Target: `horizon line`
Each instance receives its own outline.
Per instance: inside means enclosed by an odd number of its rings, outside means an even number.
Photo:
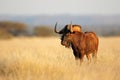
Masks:
[[[74,16],[116,16],[116,15],[120,16],[120,14],[73,14],[67,13],[64,13],[60,14],[0,14],[0,16],[57,16],[61,15]]]

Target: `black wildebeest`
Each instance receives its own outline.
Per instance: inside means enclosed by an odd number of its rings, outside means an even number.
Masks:
[[[54,29],[56,33],[61,34],[62,34],[61,39],[61,44],[64,46],[69,47],[71,46],[73,50],[73,54],[74,54],[76,60],[80,59],[80,62],[84,61],[83,60],[84,55],[86,55],[87,59],[90,60],[90,53],[92,53],[93,57],[96,58],[97,56],[98,46],[99,40],[97,36],[94,32],[82,32],[81,26],[79,25],[75,25],[69,24],[71,25],[66,25],[63,29],[58,32],[56,29],[57,23],[56,22],[55,28],[55,29]]]

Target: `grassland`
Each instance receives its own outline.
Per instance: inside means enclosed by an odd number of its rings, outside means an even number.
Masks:
[[[72,50],[70,49],[64,48],[66,47],[61,46],[59,38],[55,38],[51,37],[53,38],[16,38],[9,40],[0,40],[0,80],[119,80],[120,78],[120,37],[114,37],[104,38],[100,38],[99,48],[98,55],[97,63],[95,64],[92,62],[89,64],[86,58],[87,57],[84,57],[84,61],[82,65],[76,64],[76,62],[72,53]]]

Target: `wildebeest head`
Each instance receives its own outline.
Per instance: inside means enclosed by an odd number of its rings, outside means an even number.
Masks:
[[[72,25],[72,21],[71,24],[66,25],[64,28],[59,31],[56,30],[57,24],[56,22],[55,26],[54,31],[59,34],[63,34],[61,36],[61,43],[64,47],[65,45],[63,43],[64,36],[68,33],[81,32],[82,30],[80,25]],[[70,47],[70,42],[66,42],[67,46],[65,47]]]
[[[62,36],[61,43],[62,45],[68,48],[70,48],[71,44],[72,37],[71,34],[73,33],[67,33],[66,35]]]

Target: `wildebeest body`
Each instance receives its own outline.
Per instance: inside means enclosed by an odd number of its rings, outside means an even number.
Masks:
[[[98,45],[98,41],[99,43],[98,38],[94,32],[84,32],[86,33],[80,32],[75,32],[73,33],[67,33],[64,37],[62,43],[62,44],[67,47],[70,45],[67,44],[68,42],[71,43],[71,46],[73,50],[73,53],[75,57],[75,59],[80,59],[82,63],[84,55],[86,55],[88,60],[90,60],[90,53],[92,53],[93,57],[97,57]]]

